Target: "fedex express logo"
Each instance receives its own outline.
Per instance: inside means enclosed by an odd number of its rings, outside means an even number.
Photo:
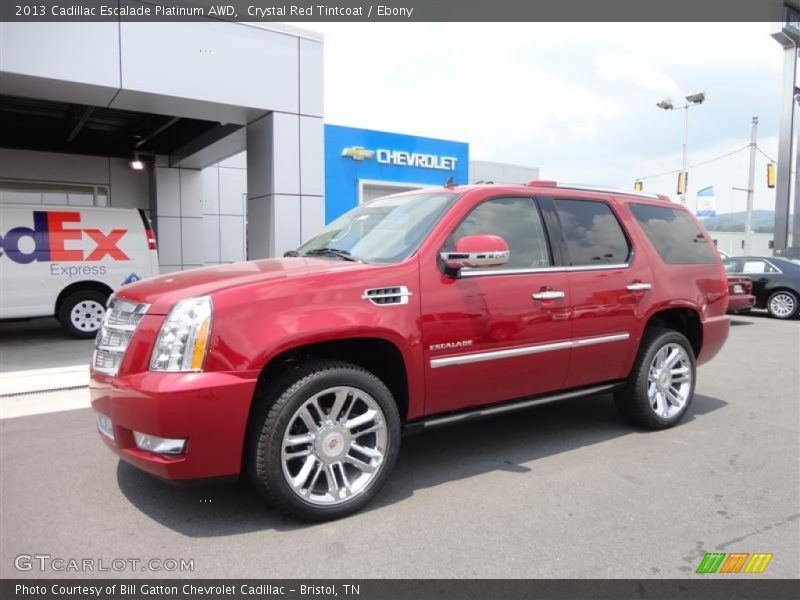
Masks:
[[[100,261],[107,256],[117,261],[131,260],[117,245],[128,230],[124,229],[113,229],[107,234],[98,229],[80,228],[81,213],[74,211],[33,211],[33,228],[21,226],[13,228],[0,238],[0,256],[5,255],[11,260],[20,264],[26,264],[36,261],[84,261],[93,262]],[[84,241],[84,235],[95,243],[94,249],[87,253],[80,249],[71,249],[66,247],[67,242]],[[25,238],[31,241],[24,242]]]

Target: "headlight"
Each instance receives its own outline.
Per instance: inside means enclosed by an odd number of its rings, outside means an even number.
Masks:
[[[178,372],[183,371],[201,371],[205,360],[210,332],[212,312],[212,304],[209,296],[184,299],[173,306],[161,328],[150,360],[150,370]]]

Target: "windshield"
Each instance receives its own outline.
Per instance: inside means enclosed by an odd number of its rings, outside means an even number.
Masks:
[[[438,192],[388,196],[360,206],[346,213],[331,223],[319,234],[298,248],[297,253],[301,256],[330,256],[334,258],[349,258],[372,263],[396,263],[406,259],[417,250],[434,225],[458,196],[454,193]]]

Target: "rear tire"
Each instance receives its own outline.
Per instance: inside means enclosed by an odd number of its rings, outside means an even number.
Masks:
[[[386,481],[397,458],[400,442],[400,418],[394,398],[382,381],[365,369],[348,363],[322,360],[309,362],[289,371],[258,393],[255,401],[257,405],[251,417],[245,454],[245,466],[255,486],[270,504],[275,504],[294,517],[311,521],[322,521],[340,518],[359,510],[371,501]]]
[[[770,295],[766,307],[768,312],[771,317],[784,320],[791,319],[797,315],[798,311],[798,299],[797,295],[790,291],[786,290],[779,290]]]
[[[656,430],[672,427],[683,418],[692,402],[696,378],[696,364],[693,350],[687,338],[677,331],[664,328],[652,328],[645,331],[635,363],[625,387],[615,394],[616,406],[626,419],[637,426]]]
[[[71,293],[61,304],[56,316],[58,320],[70,335],[77,338],[86,339],[95,337],[102,324],[105,313],[108,295],[94,290],[87,290]]]

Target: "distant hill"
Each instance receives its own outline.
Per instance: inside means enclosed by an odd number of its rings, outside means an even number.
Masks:
[[[707,230],[711,231],[732,232],[743,232],[746,214],[745,211],[731,213],[719,214],[713,217],[707,217],[701,219]],[[764,233],[773,233],[774,229],[774,219],[775,215],[774,211],[768,210],[754,210],[752,217],[753,232]]]

